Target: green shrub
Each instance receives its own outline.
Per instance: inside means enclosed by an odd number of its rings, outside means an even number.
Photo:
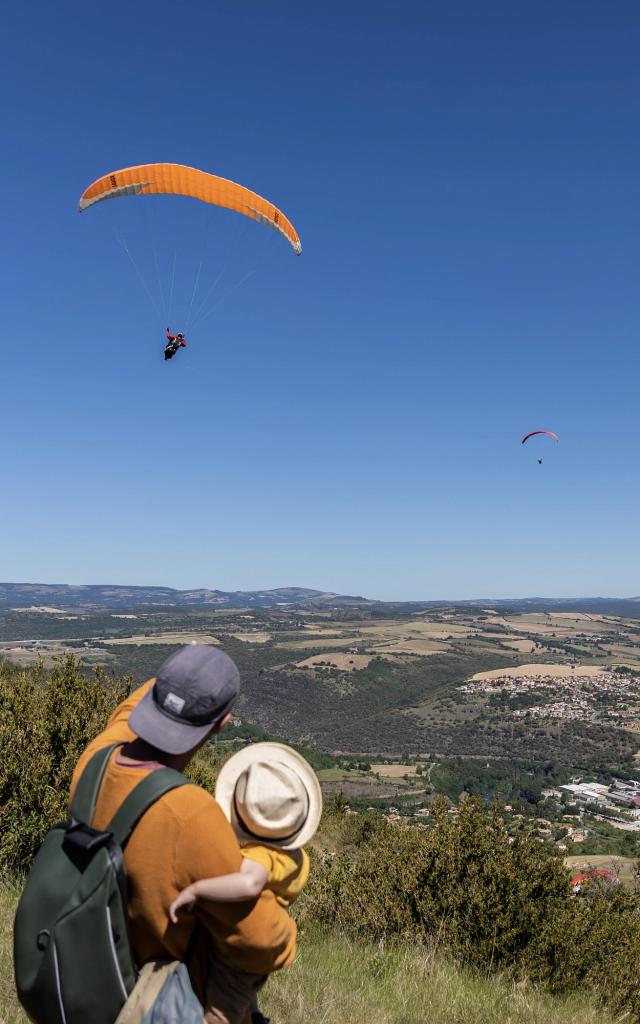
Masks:
[[[631,1020],[640,1022],[640,991],[637,980],[637,965],[640,958],[640,920],[637,897],[622,890],[605,893],[596,889],[585,898],[573,899],[562,859],[529,835],[510,841],[497,808],[487,810],[478,799],[463,799],[458,816],[449,814],[443,799],[433,802],[434,829],[390,824],[375,815],[349,816],[331,809],[325,816],[318,848],[314,851],[311,881],[295,907],[301,926],[326,925],[354,938],[382,943],[397,936],[413,942],[442,945],[464,963],[484,973],[507,969],[514,977],[545,981],[556,993],[589,990]]]
[[[487,812],[479,800],[464,799],[458,816],[449,814],[444,800],[434,801],[435,829],[397,827],[371,816],[350,816],[346,828],[346,848],[336,855],[322,855],[301,909],[302,919],[336,923],[346,932],[379,940],[391,935],[438,936],[450,947],[462,953],[466,961],[478,966],[509,966],[520,960],[546,921],[569,896],[568,877],[560,861],[530,837],[510,841],[497,809]]]
[[[554,992],[561,993],[587,988],[597,993],[603,1001],[616,1010],[629,1014],[623,1018],[640,1022],[640,988],[638,984],[638,963],[640,955],[640,919],[636,897],[621,888],[608,891],[591,886],[587,896],[564,904],[560,913],[548,921],[537,942],[536,975],[539,980],[546,981]]]
[[[222,765],[231,755],[232,751],[223,747],[219,748],[215,743],[206,743],[198,752],[185,771],[185,776],[193,783],[214,794],[217,775]]]
[[[41,665],[21,670],[7,663],[0,666],[0,867],[15,872],[23,872],[28,868],[46,833],[55,823],[66,818],[71,778],[79,756],[89,743],[105,726],[110,715],[131,690],[131,678],[116,679],[98,668],[92,675],[85,674],[74,656],[62,657],[50,672]],[[213,792],[217,771],[226,756],[213,743],[202,748],[186,772],[191,781]]]
[[[50,672],[39,665],[22,671],[7,664],[0,665],[0,818],[0,865],[16,872],[27,868],[48,830],[57,822],[66,818],[71,776],[80,753],[101,729],[116,706],[129,692],[129,680],[117,680],[98,669],[93,676],[84,675],[76,658],[69,656],[60,660]]]

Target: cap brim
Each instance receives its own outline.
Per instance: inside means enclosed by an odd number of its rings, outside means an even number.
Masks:
[[[216,782],[215,797],[240,840],[285,849],[298,849],[310,841],[317,830],[322,812],[322,794],[319,782],[315,773],[305,758],[292,748],[286,745],[274,742],[263,742],[250,744],[235,754],[223,765]],[[259,761],[271,761],[283,763],[296,772],[303,784],[308,796],[308,815],[304,824],[295,834],[284,839],[259,837],[247,830],[237,815],[234,798],[236,783],[244,771],[252,764]]]
[[[153,699],[153,687],[151,687],[142,699],[131,712],[128,719],[129,726],[141,739],[164,752],[176,755],[186,753],[198,745],[213,729],[215,722],[198,726],[189,725],[170,718],[162,713]]]

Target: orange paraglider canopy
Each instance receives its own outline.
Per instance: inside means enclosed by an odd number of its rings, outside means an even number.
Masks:
[[[104,175],[91,184],[83,193],[79,202],[80,212],[105,199],[126,195],[172,194],[192,197],[211,204],[233,210],[279,231],[287,238],[296,253],[301,254],[302,248],[298,234],[286,216],[270,202],[243,186],[221,177],[194,168],[172,163],[156,163],[129,167],[114,171]]]

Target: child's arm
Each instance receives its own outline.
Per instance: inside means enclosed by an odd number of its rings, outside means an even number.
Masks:
[[[177,911],[182,907],[191,910],[199,898],[225,902],[237,902],[256,899],[264,889],[269,875],[266,868],[256,862],[243,857],[241,866],[238,872],[196,881],[183,890],[170,906],[169,913],[172,922],[177,923]]]

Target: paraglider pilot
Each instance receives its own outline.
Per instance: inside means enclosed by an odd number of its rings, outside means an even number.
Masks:
[[[171,360],[180,347],[186,347],[186,341],[183,334],[179,333],[175,336],[170,333],[169,326],[166,330],[167,343],[164,350],[164,356],[165,360]]]

